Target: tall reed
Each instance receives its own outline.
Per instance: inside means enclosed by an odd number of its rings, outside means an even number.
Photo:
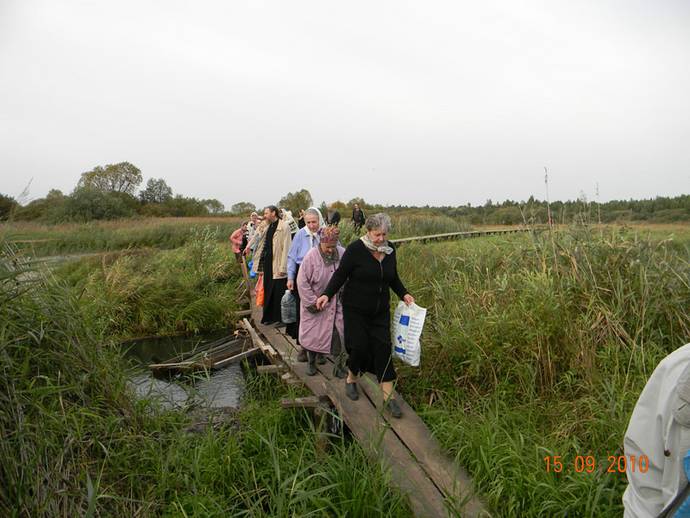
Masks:
[[[500,516],[584,516],[620,514],[625,475],[605,472],[608,455],[618,455],[632,407],[652,370],[661,358],[690,340],[690,252],[688,236],[679,241],[649,238],[627,229],[592,230],[582,226],[551,235],[547,233],[509,238],[505,237],[435,245],[400,247],[400,274],[420,305],[429,307],[421,370],[402,367],[401,390],[413,398],[447,448],[469,467],[486,496]],[[592,454],[599,464],[596,473],[575,473],[572,462],[576,456]],[[543,457],[560,454],[569,464],[566,474],[547,473]]]

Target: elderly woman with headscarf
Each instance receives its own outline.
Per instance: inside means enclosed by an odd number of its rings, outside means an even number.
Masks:
[[[321,311],[317,310],[315,304],[319,295],[323,292],[337,268],[345,249],[338,244],[339,232],[338,227],[325,227],[320,230],[320,244],[309,250],[302,261],[297,278],[297,284],[301,297],[300,309],[301,315],[301,324],[299,328],[299,337],[302,347],[307,350],[308,360],[307,374],[313,376],[317,371],[315,363],[320,359],[319,363],[325,363],[325,355],[330,352],[335,360],[334,375],[341,378],[345,377],[343,344],[344,330],[342,305],[336,295],[333,302]]]
[[[288,253],[287,289],[292,290],[299,308],[300,294],[299,288],[296,283],[297,276],[302,262],[307,253],[313,248],[317,247],[319,243],[319,236],[318,231],[323,225],[323,219],[319,210],[314,207],[311,207],[305,211],[304,218],[305,226],[298,231],[295,235]],[[299,328],[301,316],[299,310],[297,313],[297,321],[287,325],[286,330],[289,335],[299,343]],[[299,361],[307,361],[307,354],[301,349],[297,359]]]
[[[264,324],[281,323],[281,299],[286,289],[287,281],[287,257],[291,244],[290,230],[286,222],[280,219],[280,211],[274,206],[269,206],[264,209],[264,220],[269,224],[256,249],[252,268],[255,273],[263,272],[264,298],[264,308],[261,322]]]
[[[383,393],[385,406],[395,418],[402,416],[401,409],[392,395],[396,375],[391,357],[389,288],[393,290],[408,306],[414,303],[414,298],[410,295],[398,276],[395,248],[387,240],[391,220],[386,214],[381,213],[368,217],[365,224],[367,233],[349,245],[342,256],[339,266],[317,302],[317,309],[323,310],[344,284],[342,301],[344,314],[345,343],[348,354],[348,373],[346,383],[346,395],[353,400],[359,399],[355,378],[362,372],[370,372],[376,375]]]
[[[253,255],[263,236],[268,226],[268,222],[260,218],[256,212],[253,212],[247,227],[248,233],[248,242],[244,252],[245,256],[249,256],[250,251]]]

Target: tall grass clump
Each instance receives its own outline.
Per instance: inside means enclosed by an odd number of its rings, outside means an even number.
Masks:
[[[81,290],[82,311],[110,335],[123,338],[140,336],[183,333],[195,333],[230,327],[234,322],[234,311],[238,308],[236,288],[241,274],[229,247],[216,242],[214,232],[209,228],[198,231],[183,247],[169,251],[140,249],[69,263],[57,270],[56,274],[70,281]]]
[[[22,222],[0,223],[0,234],[4,239],[18,243],[17,247],[30,255],[43,256],[119,250],[143,247],[166,249],[178,248],[191,240],[201,231],[210,231],[217,242],[227,241],[231,233],[239,227],[242,219],[235,217],[220,218],[201,217],[197,218],[153,218],[131,219],[50,225]]]
[[[24,284],[26,268],[17,268],[14,254],[0,256],[0,440],[0,515],[5,516],[287,516],[409,516],[409,508],[400,494],[388,488],[388,475],[376,464],[371,464],[357,445],[337,436],[326,454],[315,448],[315,436],[306,411],[286,412],[279,408],[279,397],[292,395],[277,380],[250,376],[247,384],[249,396],[246,406],[219,425],[196,435],[183,431],[190,419],[181,411],[164,411],[151,400],[134,401],[127,383],[128,373],[118,348],[112,347],[103,327],[83,313],[78,290],[43,273],[35,271],[32,283]]]
[[[392,222],[391,239],[399,238],[429,235],[445,233],[469,231],[471,227],[466,221],[442,215],[393,215],[391,218]]]
[[[422,306],[429,306],[422,367],[418,371],[403,369],[401,391],[413,397],[443,444],[467,466],[499,516],[587,516],[620,514],[625,474],[606,472],[608,456],[622,454],[622,438],[633,407],[644,384],[659,360],[690,340],[690,247],[690,240],[660,240],[643,237],[628,230],[579,228],[557,233],[422,246],[405,246],[400,249],[401,275]],[[573,463],[576,455],[592,455],[598,460],[595,473],[576,473]],[[546,473],[544,456],[561,455],[566,467],[563,473]]]

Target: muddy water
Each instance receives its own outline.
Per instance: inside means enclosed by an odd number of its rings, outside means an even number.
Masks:
[[[124,344],[129,358],[137,367],[135,373],[130,379],[131,386],[138,397],[155,400],[163,409],[204,408],[236,408],[240,406],[244,391],[245,381],[241,366],[236,364],[214,371],[158,377],[154,377],[146,366],[151,363],[158,363],[176,359],[182,354],[192,352],[202,344],[219,338],[219,336],[210,336],[203,338],[157,338],[140,340]]]

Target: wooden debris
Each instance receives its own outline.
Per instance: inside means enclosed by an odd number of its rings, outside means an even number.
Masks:
[[[264,374],[281,374],[286,371],[286,367],[283,364],[279,365],[270,364],[268,365],[259,365],[256,367],[257,373]]]
[[[282,408],[286,409],[293,408],[313,408],[315,409],[324,403],[322,401],[318,396],[309,396],[305,397],[298,397],[293,399],[289,398],[283,398],[280,403]]]
[[[303,384],[301,380],[300,379],[295,377],[292,373],[288,372],[286,372],[281,376],[281,380],[290,385],[301,385]]]
[[[262,351],[257,347],[253,348],[230,357],[219,361],[212,365],[211,368],[216,369],[221,368],[229,364],[237,362]]]
[[[241,322],[243,326],[249,333],[255,346],[259,347],[266,356],[270,359],[279,359],[279,358],[275,350],[271,346],[264,343],[246,318],[243,318]]]

